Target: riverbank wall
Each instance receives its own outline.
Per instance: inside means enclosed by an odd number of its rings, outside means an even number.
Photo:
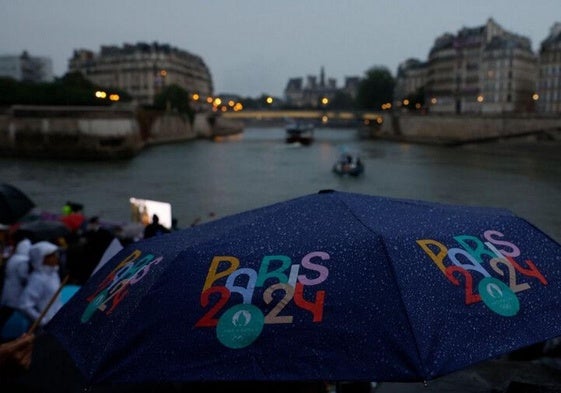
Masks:
[[[41,158],[84,159],[107,159],[130,158],[140,153],[145,147],[156,144],[180,142],[200,138],[210,138],[243,132],[243,126],[238,122],[207,113],[197,113],[192,120],[186,115],[177,113],[140,110],[130,107],[55,107],[33,106],[14,106],[0,112],[0,153],[4,156],[13,156]]]
[[[515,138],[527,138],[544,139],[555,138],[561,130],[561,117],[529,114],[487,115],[444,115],[439,114],[423,115],[401,114],[382,114],[382,124],[369,128],[369,136],[373,138],[379,138],[416,143],[423,143],[453,145],[471,143],[476,143]]]

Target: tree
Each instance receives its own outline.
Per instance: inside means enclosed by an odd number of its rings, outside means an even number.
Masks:
[[[388,69],[383,66],[374,66],[365,73],[365,76],[362,80],[359,85],[356,101],[358,106],[363,109],[376,110],[380,110],[382,105],[393,101],[393,91],[395,84],[395,80]]]
[[[78,72],[69,72],[64,75],[60,80],[63,85],[72,87],[92,90],[95,89],[95,85],[89,80],[84,77],[82,73]]]
[[[47,83],[38,83],[23,81],[19,81],[9,78],[0,78],[0,106],[7,106],[19,104],[24,105],[75,105],[98,106],[108,106],[113,104],[113,101],[106,99],[100,99],[95,96],[95,90],[102,90],[112,94],[119,94],[119,101],[131,101],[130,95],[123,91],[118,89],[100,87],[95,85],[79,73],[68,73],[61,78],[53,82]]]
[[[408,98],[410,102],[410,108],[411,110],[415,110],[420,109],[425,107],[425,91],[424,87],[421,87],[417,89],[415,93],[409,96],[408,97]]]
[[[194,112],[189,104],[190,100],[190,94],[185,89],[175,84],[164,87],[164,90],[154,97],[154,108],[161,110],[171,110],[189,116],[191,122],[194,118]]]
[[[343,110],[349,110],[354,109],[355,103],[351,95],[345,92],[341,91],[336,91],[335,95],[331,101],[331,105],[334,109]]]

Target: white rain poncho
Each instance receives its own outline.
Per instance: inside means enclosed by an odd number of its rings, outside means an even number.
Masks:
[[[22,239],[17,245],[14,254],[10,257],[6,263],[4,285],[0,302],[0,306],[7,306],[13,308],[18,308],[20,297],[27,283],[29,274],[29,262],[30,258],[29,253],[31,246],[31,241],[28,239]]]
[[[57,291],[61,283],[58,271],[58,266],[50,266],[43,264],[44,258],[58,250],[57,246],[49,242],[41,241],[32,246],[30,252],[30,256],[33,269],[28,282],[22,294],[18,308],[33,320],[37,319],[48,304]],[[40,324],[41,327],[48,322],[56,313],[62,307],[62,303],[57,299],[45,314]]]

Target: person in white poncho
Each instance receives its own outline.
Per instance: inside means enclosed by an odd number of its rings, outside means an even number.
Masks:
[[[29,317],[32,321],[36,320],[47,307],[53,297],[57,292],[61,284],[59,273],[59,265],[58,246],[46,241],[42,241],[32,245],[29,253],[33,269],[26,286],[20,298],[19,309]],[[39,326],[44,326],[58,311],[63,306],[59,299],[55,300],[46,312],[40,322]]]
[[[32,245],[31,240],[24,238],[17,243],[17,245],[13,255],[7,260],[2,294],[0,300],[0,305],[14,309],[18,307],[21,294],[27,283],[29,274],[29,252]]]

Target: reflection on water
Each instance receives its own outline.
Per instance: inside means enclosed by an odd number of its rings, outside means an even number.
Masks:
[[[561,162],[554,148],[534,145],[522,147],[506,144],[454,147],[419,145],[357,139],[355,130],[318,129],[315,133],[316,141],[310,146],[294,146],[284,143],[284,129],[248,128],[241,136],[214,141],[200,140],[149,148],[136,158],[125,161],[91,162],[0,159],[0,181],[14,184],[27,192],[40,207],[50,211],[59,211],[67,199],[83,203],[87,215],[98,214],[104,219],[114,221],[128,221],[130,212],[128,202],[130,196],[169,202],[181,226],[187,226],[196,220],[204,221],[327,189],[406,198],[414,198],[451,203],[505,207],[526,218],[561,241]],[[360,178],[339,177],[330,171],[342,148],[360,152],[366,171]]]

